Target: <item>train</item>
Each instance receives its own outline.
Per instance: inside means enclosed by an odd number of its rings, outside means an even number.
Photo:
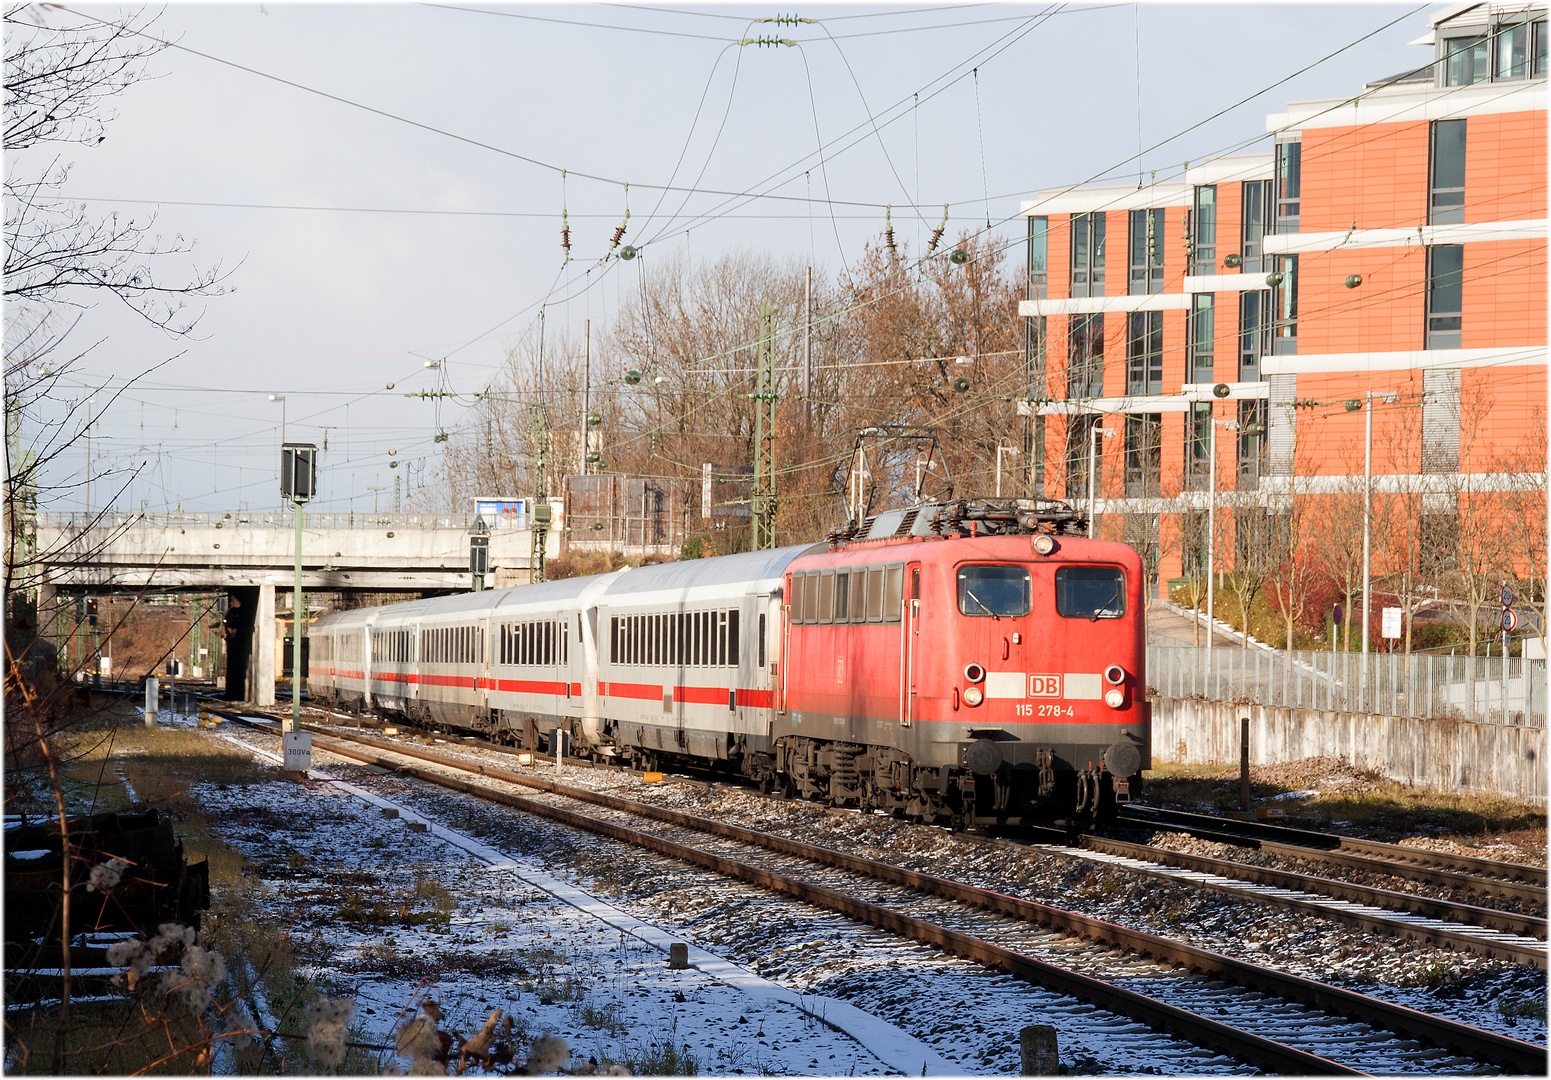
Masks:
[[[964,826],[1104,817],[1129,800],[1151,760],[1150,709],[1146,695],[1144,573],[1139,554],[1126,544],[1088,538],[1086,520],[1061,502],[958,499],[877,514],[818,543],[648,565],[601,574],[324,614],[311,626],[306,678],[312,698],[340,709],[367,711],[531,750],[582,756],[644,770],[693,765],[739,775],[762,789],[830,804]]]

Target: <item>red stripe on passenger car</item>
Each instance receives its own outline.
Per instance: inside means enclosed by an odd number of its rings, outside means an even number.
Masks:
[[[419,678],[422,685],[476,688],[476,681],[474,677],[466,676],[442,675],[424,675]]]
[[[420,679],[412,673],[405,673],[385,671],[381,672],[374,672],[372,676],[373,681],[405,683],[412,684],[418,683]]]
[[[608,682],[600,684],[600,693],[605,696],[640,699],[655,699],[660,701],[664,690],[661,685]]]
[[[725,706],[729,689],[724,687],[684,686],[676,686],[674,690],[674,700],[689,703],[718,704]]]
[[[768,708],[773,707],[774,699],[774,692],[770,690],[750,690],[738,689],[736,693],[736,703],[740,706],[760,708]]]
[[[567,684],[563,682],[528,680],[489,680],[492,689],[503,692],[547,694],[552,695],[565,695],[567,691]]]

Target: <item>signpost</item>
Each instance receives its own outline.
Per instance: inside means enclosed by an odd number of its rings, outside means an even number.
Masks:
[[[300,733],[300,705],[303,682],[302,642],[306,624],[302,585],[303,506],[316,495],[318,474],[318,450],[314,444],[282,443],[282,495],[292,501],[295,526],[295,557],[293,594],[292,675],[291,683],[292,713],[289,725],[282,725],[285,736],[285,771],[305,775],[311,764],[310,734]],[[293,738],[297,736],[295,754],[293,764]]]
[[[1510,588],[1504,583],[1500,596],[1503,609],[1501,618],[1502,640],[1502,671],[1500,697],[1503,720],[1506,724],[1508,717],[1508,671],[1511,633],[1516,629],[1518,621],[1516,611],[1511,607],[1514,597]],[[1527,688],[1528,670],[1524,672]]]
[[[1397,607],[1387,607],[1382,609],[1381,624],[1381,634],[1384,638],[1393,640],[1398,639],[1402,636],[1402,609]]]

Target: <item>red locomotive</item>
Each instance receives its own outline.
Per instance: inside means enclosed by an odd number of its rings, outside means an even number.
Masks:
[[[1130,779],[1150,764],[1149,707],[1145,699],[1143,572],[1138,554],[1126,545],[1066,534],[1078,522],[1068,515],[964,503],[878,516],[860,538],[796,558],[788,569],[782,655],[786,658],[775,711],[776,772],[806,795],[928,819],[1006,820],[1035,814],[1037,805],[1080,814],[1128,800]]]

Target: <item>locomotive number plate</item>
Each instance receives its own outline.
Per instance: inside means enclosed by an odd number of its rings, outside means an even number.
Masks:
[[[1062,697],[1061,687],[1062,677],[1058,674],[1030,674],[1029,679],[1029,697]]]

